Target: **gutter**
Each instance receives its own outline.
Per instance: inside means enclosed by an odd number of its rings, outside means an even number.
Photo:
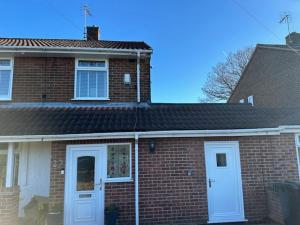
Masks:
[[[159,131],[133,132],[124,132],[102,133],[76,134],[70,134],[48,135],[28,135],[6,136],[0,136],[0,143],[7,142],[9,143],[14,142],[30,142],[53,141],[80,140],[107,139],[131,139],[136,138],[136,134],[140,138],[161,138],[184,137],[213,137],[230,136],[234,137],[241,136],[254,136],[275,135],[279,135],[282,133],[289,133],[300,132],[300,126],[295,127],[287,126],[284,126],[276,128],[270,128],[248,129],[221,130],[181,130]]]

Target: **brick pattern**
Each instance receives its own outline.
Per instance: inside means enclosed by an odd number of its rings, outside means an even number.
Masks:
[[[151,67],[150,58],[144,58],[146,59],[141,59],[140,64],[140,68],[141,72],[140,77],[141,85],[140,83],[141,95],[140,93],[141,98],[141,102],[146,102],[150,101],[151,103],[151,80],[150,73]]]
[[[270,219],[278,224],[282,224],[281,225],[285,224],[283,214],[283,210],[281,206],[279,193],[274,191],[270,189],[268,189],[267,191],[267,195],[268,203],[267,201],[268,211],[268,216]]]
[[[65,168],[66,146],[70,144],[88,144],[111,143],[128,143],[132,142],[132,176],[134,180],[134,143],[130,140],[91,140],[89,141],[83,141],[61,142],[53,142],[52,145],[51,163],[50,186],[50,212],[54,207],[56,205],[63,205],[64,201],[64,188],[65,184],[64,175],[60,174],[61,169]],[[120,216],[119,220],[120,224],[125,225],[130,225],[134,224],[135,219],[134,200],[134,182],[124,182],[120,183],[105,183],[105,205],[107,206],[112,203],[114,203],[119,207],[120,211]]]
[[[18,216],[19,196],[19,191],[18,187],[13,187],[15,188],[1,188],[0,191],[0,224],[3,225],[13,225],[17,224],[18,220]]]
[[[71,101],[74,97],[75,60],[74,58],[67,58],[35,57],[15,57],[14,62],[13,93],[12,97],[14,102],[79,102],[77,101]],[[114,58],[109,60],[109,94],[110,102],[136,102],[136,60],[126,59],[120,59]],[[142,101],[150,101],[150,58],[141,59],[141,97]],[[123,83],[123,77],[125,73],[130,73],[132,81],[128,86]]]
[[[243,184],[244,203],[246,218],[252,222],[266,221],[268,213],[266,187],[274,182],[286,180],[299,180],[298,174],[296,153],[293,133],[277,136],[247,137],[192,138],[168,138],[156,139],[156,150],[154,154],[149,153],[148,140],[143,138],[139,142],[139,169],[140,191],[140,221],[142,225],[159,224],[198,225],[206,223],[208,217],[205,162],[204,153],[204,141],[239,141]],[[124,140],[103,140],[96,141],[54,142],[52,149],[50,201],[51,205],[58,203],[63,203],[64,183],[64,176],[60,175],[60,170],[64,165],[66,144],[124,142]],[[127,183],[114,183],[106,184],[105,203],[107,205],[112,202],[122,207],[120,224],[134,224],[134,182]],[[188,170],[192,170],[192,176],[187,175]],[[54,167],[58,161],[62,165]]]
[[[149,153],[148,141],[144,140],[140,141],[139,165],[140,183],[140,218],[141,224],[186,224],[205,224],[207,220],[207,201],[205,173],[205,163],[202,142],[196,139],[177,139],[173,138],[171,139],[156,139],[156,150],[154,154]],[[193,176],[186,176],[189,169],[193,170]]]
[[[16,57],[14,60],[13,94],[12,97],[14,102],[27,102],[58,101],[70,101],[71,98],[73,98],[74,80],[74,73],[75,63],[74,59],[70,58],[51,58],[43,57],[45,58]],[[43,99],[43,95],[47,97]]]

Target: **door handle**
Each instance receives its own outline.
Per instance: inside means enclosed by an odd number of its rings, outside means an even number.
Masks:
[[[100,178],[99,183],[95,185],[99,186],[99,189],[102,190],[102,178]]]
[[[99,189],[102,190],[102,178],[100,178],[100,182]]]
[[[209,179],[209,187],[211,188],[212,183],[216,181],[215,180],[210,178]]]

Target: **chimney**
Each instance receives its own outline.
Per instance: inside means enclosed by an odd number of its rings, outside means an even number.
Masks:
[[[86,29],[86,36],[88,41],[98,41],[99,39],[99,27],[95,26],[87,26]]]
[[[299,45],[300,47],[300,33],[294,32],[290,33],[289,35],[287,35],[285,39],[286,39],[286,44],[289,45]]]

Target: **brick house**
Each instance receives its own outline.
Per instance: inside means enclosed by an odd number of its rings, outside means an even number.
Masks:
[[[13,224],[18,217],[24,216],[24,208],[34,195],[49,197],[50,216],[58,210],[63,214],[64,225],[104,225],[104,207],[114,203],[120,210],[119,224],[125,225],[170,224],[194,225],[224,222],[263,221],[267,219],[268,211],[266,187],[274,182],[286,180],[299,180],[299,160],[298,149],[300,145],[300,111],[296,109],[260,109],[247,104],[167,104],[151,103],[150,70],[151,48],[143,42],[106,41],[98,40],[98,28],[88,27],[87,40],[57,40],[0,38],[0,187],[0,225]]]
[[[281,108],[284,107],[300,107],[299,96],[300,98],[300,75],[299,77],[300,70],[300,66],[299,62],[300,56],[299,50],[300,46],[300,33],[293,32],[286,37],[286,45],[262,44],[258,44],[255,49],[253,54],[234,91],[227,102],[232,103],[246,102],[253,103],[257,107]]]

